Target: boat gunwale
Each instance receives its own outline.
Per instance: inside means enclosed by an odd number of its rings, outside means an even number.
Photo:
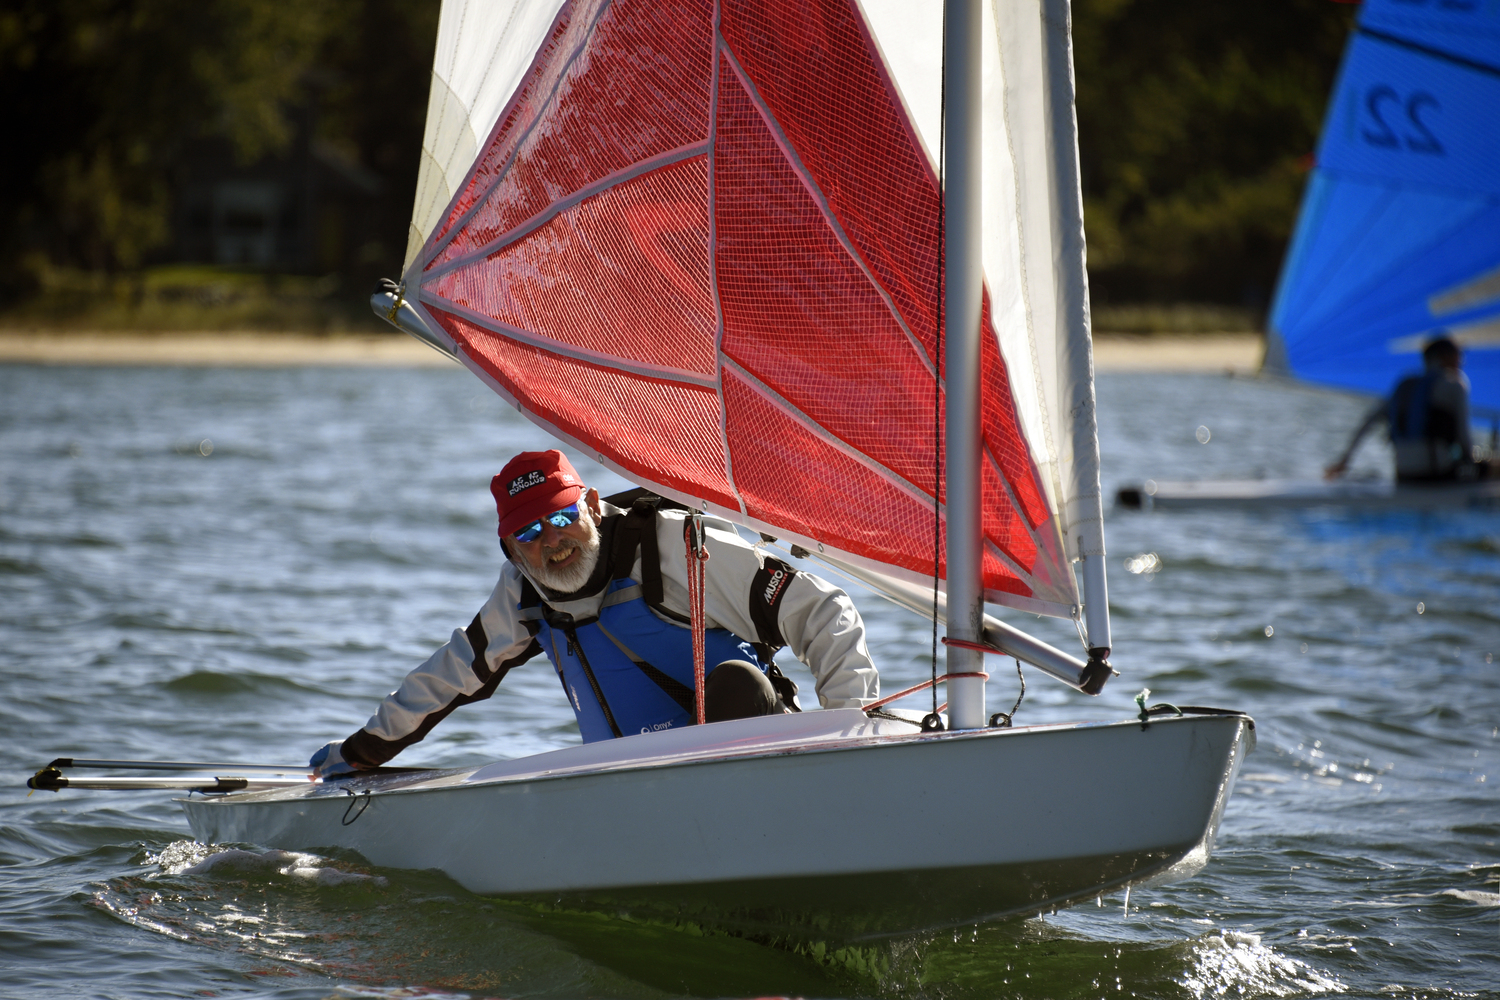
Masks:
[[[1152,717],[1149,721],[1129,719],[1037,724],[1032,726],[906,734],[872,735],[728,751],[691,753],[680,756],[641,757],[548,771],[506,775],[474,782],[454,776],[474,773],[503,760],[465,768],[434,769],[417,782],[389,788],[360,788],[352,783],[415,778],[413,771],[398,775],[349,776],[352,780],[290,788],[252,789],[220,795],[178,798],[183,805],[216,804],[255,804],[328,798],[344,791],[344,798],[444,792],[464,788],[481,788],[538,783],[633,772],[658,772],[662,770],[801,755],[838,753],[881,748],[909,747],[929,743],[950,743],[1033,734],[1046,734],[1137,726],[1143,729],[1189,721],[1230,720],[1244,727],[1250,741],[1244,752],[1252,752],[1256,743],[1254,719],[1248,714],[1225,709],[1222,714],[1186,712],[1179,716]]]

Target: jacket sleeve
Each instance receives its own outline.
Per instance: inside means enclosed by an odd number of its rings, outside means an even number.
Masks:
[[[1389,419],[1390,400],[1383,399],[1374,404],[1352,436],[1346,448],[1335,464],[1340,467],[1346,466],[1351,459],[1364,437],[1379,423]]]
[[[860,707],[879,698],[879,677],[866,645],[864,622],[847,593],[817,576],[795,570],[743,540],[728,523],[708,518],[705,611],[709,626],[726,628],[740,636],[787,647],[813,673],[819,704],[826,708]],[[658,517],[658,544],[663,580],[663,604],[671,610],[687,616],[686,555],[682,516],[664,513]]]
[[[362,767],[380,766],[423,737],[458,706],[490,698],[508,670],[541,652],[540,646],[515,614],[520,592],[519,576],[509,562],[490,597],[467,628],[455,630],[448,642],[404,678],[399,687],[387,696],[367,723],[343,742],[341,752],[345,760]]]

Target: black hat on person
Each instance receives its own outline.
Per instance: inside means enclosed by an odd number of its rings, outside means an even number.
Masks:
[[[1424,345],[1422,354],[1424,363],[1431,365],[1461,358],[1462,352],[1457,342],[1447,335],[1447,331],[1440,331]]]

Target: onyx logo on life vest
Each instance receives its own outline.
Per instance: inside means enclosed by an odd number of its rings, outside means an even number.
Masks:
[[[533,470],[511,481],[508,487],[509,495],[514,496],[525,489],[544,484],[546,477],[541,471]]]

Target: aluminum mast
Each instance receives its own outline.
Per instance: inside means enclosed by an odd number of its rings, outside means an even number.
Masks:
[[[982,10],[979,0],[945,0],[943,47],[944,83],[943,130],[945,148],[943,202],[945,279],[944,324],[946,509],[947,513],[947,629],[949,638],[971,643],[983,641],[983,606],[980,460],[980,329],[982,294],[981,193],[981,70]],[[949,727],[953,729],[975,729],[986,725],[985,686],[983,677],[961,677],[947,681]],[[983,653],[949,644],[945,657],[949,675],[983,671]]]

